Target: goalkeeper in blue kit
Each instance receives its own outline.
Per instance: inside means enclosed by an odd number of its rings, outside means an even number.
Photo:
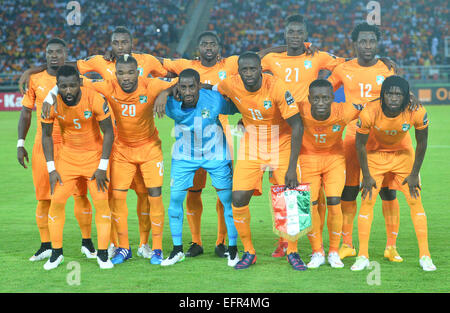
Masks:
[[[176,141],[172,150],[170,193],[170,203],[168,211],[170,228],[173,242],[173,250],[168,258],[162,261],[161,266],[173,265],[185,259],[182,242],[183,210],[183,203],[189,188],[193,186],[194,173],[201,167],[209,173],[220,200],[224,206],[224,215],[228,234],[229,246],[228,265],[234,267],[239,260],[237,249],[237,231],[234,224],[231,205],[232,193],[232,164],[230,152],[224,132],[218,118],[219,114],[234,114],[239,112],[231,101],[226,101],[220,93],[211,90],[201,89],[199,73],[192,69],[186,69],[179,74],[179,81],[176,85],[160,94],[155,102],[155,111],[161,118],[164,113],[175,121],[175,133]],[[181,101],[176,100],[173,95],[175,88]]]

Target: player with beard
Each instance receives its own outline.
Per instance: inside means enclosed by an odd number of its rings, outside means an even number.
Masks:
[[[22,101],[22,109],[18,125],[18,132],[17,157],[20,164],[25,168],[28,168],[24,160],[29,161],[28,154],[24,144],[30,126],[32,115],[32,109],[36,107],[37,121],[37,129],[32,154],[32,172],[35,189],[36,198],[38,202],[36,210],[36,220],[40,235],[41,242],[41,246],[38,250],[30,259],[30,261],[38,261],[49,257],[51,253],[51,248],[50,237],[48,227],[48,211],[50,207],[50,191],[49,178],[45,163],[41,140],[41,112],[44,99],[49,91],[56,83],[56,74],[58,69],[63,65],[67,57],[66,44],[64,41],[58,38],[52,38],[46,45],[46,52],[47,70],[30,76],[30,85]],[[96,258],[96,252],[91,240],[91,229],[92,211],[90,203],[86,196],[86,185],[78,184],[78,189],[74,194],[74,212],[82,233],[82,244],[81,251],[89,258]],[[53,132],[53,136],[55,156],[57,156],[61,142],[61,133],[57,124]]]

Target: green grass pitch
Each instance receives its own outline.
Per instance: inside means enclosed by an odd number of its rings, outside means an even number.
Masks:
[[[450,278],[449,261],[450,257],[448,227],[450,223],[449,203],[450,171],[450,125],[448,121],[450,106],[428,106],[431,124],[428,149],[421,173],[423,188],[423,203],[428,216],[429,246],[437,272],[423,272],[418,263],[418,247],[408,208],[403,195],[399,193],[401,212],[400,232],[397,244],[399,252],[404,259],[403,263],[391,263],[383,259],[386,234],[379,198],[376,205],[370,243],[371,260],[379,263],[379,284],[368,284],[376,275],[374,269],[357,272],[350,271],[354,258],[344,259],[344,269],[333,269],[327,264],[318,269],[299,272],[292,270],[285,258],[277,259],[271,257],[276,237],[272,232],[270,206],[268,198],[269,184],[265,175],[263,196],[253,198],[250,205],[252,234],[258,257],[257,264],[248,270],[238,271],[228,267],[225,259],[219,259],[214,254],[217,221],[215,208],[216,196],[209,180],[203,194],[204,208],[202,220],[202,233],[205,254],[168,268],[153,265],[136,255],[139,241],[137,217],[135,211],[136,197],[133,191],[129,191],[129,233],[133,259],[108,271],[99,269],[95,260],[86,260],[80,253],[81,235],[73,213],[73,199],[68,200],[64,236],[64,264],[49,273],[43,269],[43,262],[32,263],[27,260],[39,246],[39,236],[35,221],[36,202],[32,183],[31,166],[25,171],[16,161],[17,123],[20,112],[0,112],[0,169],[1,177],[0,200],[0,265],[0,292],[161,292],[165,293],[188,292],[210,292],[214,293],[241,292],[273,293],[296,292],[450,292]],[[169,204],[170,154],[173,139],[170,135],[173,123],[169,118],[156,121],[163,144],[165,167],[165,179],[163,194],[166,212]],[[311,251],[309,241],[304,237],[299,240],[300,254],[304,261],[309,262]],[[67,266],[74,260],[80,265],[80,285],[69,284],[73,269]],[[166,215],[163,247],[166,257],[172,246],[167,214]],[[33,121],[26,144],[30,159],[35,129],[35,113],[33,113]],[[189,246],[190,236],[188,225],[185,218],[183,237],[185,252]],[[357,223],[355,218],[354,241],[357,247]],[[327,234],[325,225],[324,244],[326,250],[328,246]],[[93,221],[93,240],[96,245],[96,229]],[[238,250],[243,248],[238,240]]]

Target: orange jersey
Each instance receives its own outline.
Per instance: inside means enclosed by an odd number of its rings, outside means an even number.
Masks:
[[[93,88],[104,95],[107,99],[112,109],[115,120],[117,135],[117,139],[123,143],[130,146],[138,146],[155,140],[159,140],[158,133],[154,123],[153,110],[154,101],[160,92],[172,86],[176,81],[170,83],[156,78],[139,78],[137,89],[131,93],[124,92],[116,79],[94,82],[85,79],[83,82],[85,86]]]
[[[367,103],[380,97],[381,87],[385,78],[394,75],[394,69],[389,70],[385,64],[381,61],[379,59],[375,65],[368,67],[359,66],[357,59],[354,59],[337,66],[328,79],[331,83],[335,91],[343,84],[346,101],[354,103]],[[356,132],[356,121],[349,124],[346,132],[346,136],[355,136]]]
[[[36,106],[37,121],[37,125],[35,138],[35,142],[41,142],[42,132],[41,121],[41,117],[42,107],[44,100],[49,92],[56,84],[56,76],[52,76],[46,71],[42,71],[44,72],[37,73],[30,76],[29,84],[28,89],[22,101],[22,105],[27,108],[32,109]],[[53,139],[54,143],[61,143],[61,133],[59,125],[55,125],[53,129]]]
[[[304,127],[304,131],[302,143],[301,154],[324,154],[333,155],[335,154],[344,155],[342,135],[344,129],[349,122],[357,118],[363,107],[362,105],[353,104],[349,102],[343,103],[332,103],[331,108],[331,112],[329,118],[323,121],[317,120],[311,115],[311,105],[308,101],[301,103],[300,112]]]
[[[307,55],[304,53],[298,56],[288,56],[287,52],[279,53],[270,53],[263,57],[262,62],[263,71],[269,71],[273,73],[273,75],[284,81],[290,91],[296,100],[298,104],[307,101],[307,97],[309,93],[308,89],[311,82],[318,78],[318,74],[321,69],[325,69],[333,71],[337,65],[345,62],[345,58],[340,58],[326,52],[319,51],[313,55]]]
[[[100,55],[95,55],[85,59],[77,61],[77,67],[80,73],[84,74],[88,72],[95,72],[101,75],[104,80],[116,79],[115,71],[115,61],[110,61],[106,60]],[[132,56],[136,59],[138,66],[139,76],[146,77],[150,74],[154,77],[162,77],[167,75],[167,72],[161,64],[157,58],[149,54],[140,54],[132,53]]]
[[[266,141],[268,143],[275,139],[278,140],[280,145],[291,139],[291,129],[285,120],[299,112],[294,99],[282,81],[269,74],[263,74],[261,89],[255,92],[251,92],[247,91],[239,75],[231,76],[220,82],[217,86],[218,91],[222,94],[230,98],[242,115],[244,125],[246,129],[246,136],[256,136],[260,138],[265,138],[262,142]],[[260,147],[268,151],[269,147]]]
[[[407,109],[396,117],[392,118],[386,116],[382,110],[380,101],[376,101],[365,107],[361,113],[357,123],[357,132],[363,134],[370,134],[367,145],[367,151],[396,151],[409,150],[413,148],[409,134],[409,130],[413,125],[415,129],[420,130],[427,128],[429,123],[427,113],[424,107],[420,107],[417,111],[411,111]]]
[[[108,104],[104,98],[100,94],[93,90],[85,87],[81,87],[81,98],[78,104],[74,106],[69,106],[64,103],[60,95],[57,96],[57,103],[51,108],[50,118],[41,120],[44,123],[54,123],[55,118],[60,126],[63,145],[77,150],[92,151],[101,151],[103,141],[98,121],[99,122],[111,116]]]
[[[202,65],[200,60],[175,59],[177,60],[164,59],[164,67],[167,71],[172,72],[178,75],[185,69],[191,68],[197,71],[200,75],[200,79],[202,83],[214,85],[218,83],[228,77],[234,75],[238,73],[238,56],[230,56],[230,57],[222,59],[213,66],[211,67],[206,67]]]

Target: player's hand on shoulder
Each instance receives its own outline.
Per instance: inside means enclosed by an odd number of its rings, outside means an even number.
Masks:
[[[406,177],[402,184],[403,185],[408,184],[411,197],[415,198],[416,199],[420,196],[420,192],[419,192],[421,189],[420,184],[420,180],[419,175],[410,174],[408,177]]]
[[[395,74],[398,74],[399,72],[399,68],[397,64],[391,59],[387,57],[380,57],[379,60],[383,62],[388,68],[389,70],[393,69]]]
[[[52,105],[46,101],[44,101],[42,106],[41,117],[45,119],[51,118],[50,117],[50,116]],[[54,104],[56,101],[56,96],[52,95],[53,101]]]
[[[319,51],[319,48],[311,44],[312,45],[306,46],[305,47],[305,54],[308,55],[315,56],[313,55]]]
[[[28,153],[25,147],[17,147],[17,158],[19,163],[20,163],[26,170],[27,166],[24,160],[26,160],[27,163],[29,163]]]
[[[372,188],[377,188],[376,183],[372,176],[363,176],[362,182],[361,185],[361,198],[364,200],[366,197],[368,193],[369,195],[369,200],[373,199],[372,198]]]
[[[108,61],[113,61],[114,57],[112,51],[110,50],[106,50],[103,56],[104,59]]]
[[[49,173],[49,178],[51,191],[51,195],[53,195],[55,186],[58,181],[60,185],[64,185],[63,184],[62,180],[59,174],[56,170],[53,170],[53,171]]]
[[[31,74],[31,69],[28,69],[21,75],[18,83],[19,90],[22,95],[24,95],[26,92],[28,88],[29,81]]]
[[[98,168],[94,173],[90,179],[91,180],[96,180],[98,191],[106,192],[108,189],[107,181],[108,183],[109,181],[107,177],[107,173],[106,170],[102,170]]]

